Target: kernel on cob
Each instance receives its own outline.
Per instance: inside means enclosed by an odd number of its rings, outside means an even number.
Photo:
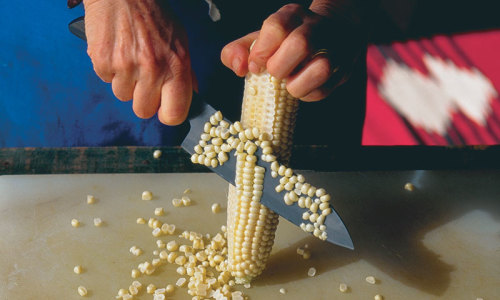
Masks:
[[[235,186],[229,185],[228,202],[227,237],[228,241],[228,266],[237,283],[245,283],[249,282],[263,271],[271,251],[279,216],[260,203],[263,173],[263,169],[256,165],[256,157],[247,152],[238,154],[237,159]],[[264,72],[260,74],[248,74],[245,80],[244,96],[242,108],[241,123],[244,128],[257,128],[258,134],[269,138],[273,153],[281,163],[288,163],[291,153],[291,149],[296,112],[298,107],[298,100],[290,95],[287,91],[285,82],[279,80]]]

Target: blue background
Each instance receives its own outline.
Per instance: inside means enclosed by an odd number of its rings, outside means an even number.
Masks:
[[[68,22],[84,14],[82,5],[71,10],[66,7],[65,1],[4,1],[0,10],[0,112],[0,147],[54,147],[77,146],[138,145],[168,145],[177,144],[183,136],[183,129],[169,127],[160,123],[156,116],[148,120],[141,120],[134,115],[131,106],[132,102],[120,102],[113,96],[110,85],[103,82],[96,76],[86,52],[86,44],[68,31]],[[207,16],[208,7],[204,1],[198,1],[197,6],[174,7],[179,11],[188,12],[190,43],[194,68],[200,82],[200,93],[210,94],[210,85],[206,80],[222,70],[219,58],[220,49],[226,40],[217,36],[215,26]]]

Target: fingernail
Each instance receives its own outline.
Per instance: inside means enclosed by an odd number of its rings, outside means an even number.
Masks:
[[[237,73],[239,69],[241,64],[241,60],[239,58],[235,58],[232,63],[232,67],[234,72]]]
[[[256,63],[252,61],[252,62],[249,63],[249,71],[255,74],[257,74],[261,73],[260,69]]]

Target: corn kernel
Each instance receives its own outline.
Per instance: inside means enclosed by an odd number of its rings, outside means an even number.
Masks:
[[[142,194],[142,200],[144,200],[148,201],[153,199],[153,195],[151,191],[144,191]]]
[[[176,283],[176,284],[178,287],[182,287],[185,286],[187,280],[185,279],[187,278],[182,277],[178,279]]]
[[[87,289],[83,286],[79,286],[77,290],[79,295],[83,297],[87,295],[88,293]]]
[[[415,190],[415,186],[411,183],[409,182],[405,184],[404,187],[405,190],[410,191],[410,192]]]
[[[76,227],[75,228],[80,226],[80,222],[76,219],[72,219],[71,222],[72,227]]]
[[[214,213],[215,214],[220,212],[221,208],[219,203],[214,203],[214,205],[213,203],[211,207],[212,213]]]
[[[348,287],[345,283],[341,283],[339,286],[339,291],[343,293],[346,293],[348,291]]]
[[[190,198],[191,197],[186,196],[182,196],[181,201],[182,199],[182,204],[185,206],[190,206],[192,202]]]
[[[164,214],[164,209],[161,207],[157,207],[159,208],[155,208],[154,214],[157,216],[163,216]]]
[[[160,150],[156,150],[153,152],[153,156],[155,159],[159,159],[161,157],[162,153],[162,151]]]
[[[94,221],[94,226],[99,227],[101,227],[103,223],[102,219],[100,218],[94,218],[93,223]]]
[[[75,266],[73,270],[75,272],[73,273],[80,274],[82,273],[82,267],[80,265],[76,265],[78,266]]]
[[[376,284],[377,281],[375,277],[373,276],[367,276],[365,279],[367,283],[374,284]]]
[[[174,285],[170,284],[168,284],[165,289],[166,293],[173,293],[175,289]]]
[[[131,272],[131,277],[134,278],[138,278],[140,275],[140,271],[137,269],[132,269]]]
[[[168,242],[166,246],[166,247],[168,251],[177,251],[179,247],[178,243],[174,240],[173,240],[169,242]]]
[[[173,198],[175,199],[172,199],[172,203],[174,207],[180,207],[182,204],[182,200],[177,198]]]
[[[92,195],[87,195],[87,204],[94,204],[96,200],[94,196]]]
[[[146,292],[149,294],[153,294],[155,292],[156,288],[157,287],[153,284],[149,284],[146,289]]]

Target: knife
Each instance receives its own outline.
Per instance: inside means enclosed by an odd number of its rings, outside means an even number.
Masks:
[[[262,160],[258,160],[258,165],[265,168],[264,183],[263,193],[261,199],[261,203],[273,211],[297,226],[304,222],[302,215],[307,209],[300,208],[296,203],[289,206],[283,200],[286,191],[276,192],[275,187],[280,184],[279,179],[271,176],[271,164]],[[188,133],[181,145],[183,149],[190,154],[194,154],[194,147],[199,144],[200,137],[204,132],[204,125],[216,111],[214,108],[201,99],[199,95],[194,93],[188,117],[190,128]],[[348,231],[342,220],[334,208],[330,206],[333,212],[325,218],[324,224],[326,225],[327,239],[328,242],[353,250],[354,248],[352,240]],[[235,182],[236,158],[233,154],[234,150],[232,150],[228,155],[228,160],[221,166],[214,168],[208,167],[214,172],[234,186]],[[71,21],[69,25],[69,30],[79,38],[86,40],[85,31],[84,16]],[[258,158],[262,155],[262,151],[259,147],[255,154]],[[231,124],[230,120],[224,119],[227,123]],[[310,182],[313,186],[315,182]]]

